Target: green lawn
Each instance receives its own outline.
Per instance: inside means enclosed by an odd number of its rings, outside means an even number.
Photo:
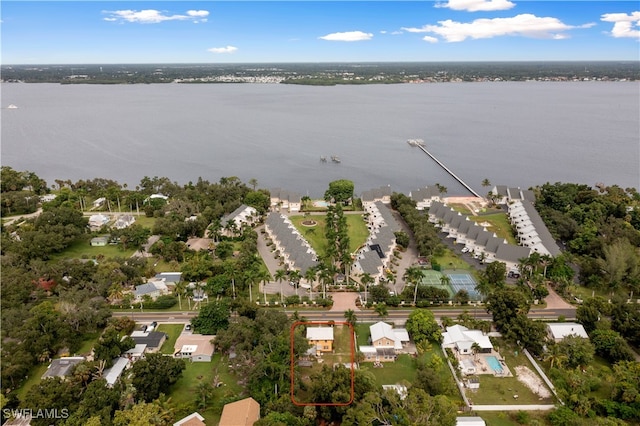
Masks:
[[[313,215],[308,217],[300,216],[289,216],[291,221],[319,255],[323,255],[326,249],[325,228],[325,217],[320,215]],[[369,234],[362,216],[358,214],[345,214],[349,230],[349,237],[350,241],[349,250],[354,253],[366,240]],[[310,227],[302,225],[301,223],[306,220],[313,220],[317,222],[317,225]]]
[[[474,271],[475,269],[465,261],[459,258],[455,253],[448,249],[447,248],[442,256],[434,257],[434,261],[441,266],[442,269],[451,270],[470,271]]]
[[[487,228],[490,232],[495,232],[498,237],[501,238],[507,239],[509,244],[517,244],[517,243],[513,234],[512,227],[507,217],[506,213],[497,213],[478,216],[470,216],[469,218],[479,223],[487,222],[491,224]]]
[[[215,354],[210,363],[204,362],[192,362],[186,361],[186,367],[181,378],[175,384],[171,389],[169,395],[176,406],[193,404],[196,410],[194,402],[197,387],[200,382],[212,383],[215,376],[218,375],[219,380],[223,385],[215,389],[212,396],[207,403],[206,410],[196,409],[204,417],[207,424],[215,425],[219,422],[223,406],[221,400],[240,394],[243,389],[237,384],[237,380],[233,374],[229,372],[228,365],[228,360],[220,354]]]
[[[91,235],[83,235],[75,241],[66,249],[60,253],[52,255],[52,259],[76,258],[80,259],[83,258],[92,259],[102,255],[106,258],[120,257],[125,258],[131,257],[131,255],[136,251],[132,249],[127,250],[123,250],[117,245],[109,245],[101,247],[94,247],[90,245]]]
[[[185,326],[182,324],[161,324],[157,327],[157,331],[167,333],[168,337],[163,344],[161,349],[161,353],[166,354],[170,354],[172,355],[175,351],[174,346],[177,339],[183,330]]]
[[[518,412],[512,412],[503,411],[499,412],[483,412],[475,413],[485,421],[487,426],[517,426],[522,425],[516,419]],[[537,420],[539,425],[545,425],[549,423],[546,420],[547,412],[539,412],[527,411],[527,417],[532,420]],[[530,425],[534,423],[526,423]]]
[[[85,339],[83,343],[76,353],[80,356],[86,356],[90,355],[93,348],[97,342],[101,335],[101,332],[91,333],[92,334],[85,335]]]
[[[396,384],[404,380],[412,383],[415,379],[417,369],[413,358],[409,355],[405,354],[400,354],[395,362],[384,362],[382,368],[374,368],[372,363],[360,363],[361,369],[371,371],[376,378],[377,385]]]
[[[370,324],[361,323],[357,323],[355,327],[356,338],[356,342],[357,346],[365,346],[369,345],[370,329]]]
[[[520,366],[526,366],[539,377],[534,368],[522,351],[511,345],[506,343],[503,339],[497,339],[499,351],[513,375],[513,377],[495,377],[491,375],[478,375],[480,382],[480,387],[479,391],[475,391],[467,390],[467,396],[475,404],[481,405],[482,404],[552,404],[557,401],[553,396],[549,399],[542,399],[514,376],[516,375],[515,367]],[[518,400],[514,399],[512,395],[518,395]]]
[[[17,395],[20,400],[23,400],[29,389],[40,382],[42,376],[46,371],[50,363],[45,363],[36,366],[32,368],[29,372],[27,379],[17,391]]]

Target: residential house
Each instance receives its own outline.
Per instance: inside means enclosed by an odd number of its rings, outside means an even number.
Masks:
[[[260,404],[252,398],[247,398],[232,403],[226,404],[223,409],[219,424],[219,426],[251,426],[260,419]]]
[[[265,223],[265,231],[269,238],[273,241],[275,249],[279,252],[289,269],[299,270],[303,275],[310,268],[314,267],[318,264],[316,252],[290,221],[288,217],[276,212],[270,212],[267,216]]]
[[[129,214],[123,214],[118,217],[113,226],[117,229],[122,229],[126,228],[130,226],[135,222],[135,218],[133,215]]]
[[[589,339],[587,332],[581,324],[572,322],[565,322],[561,323],[546,323],[548,337],[555,342],[560,342],[566,337],[571,335],[587,339]]]
[[[109,216],[108,215],[100,214],[94,214],[89,217],[89,221],[88,223],[91,228],[100,228],[107,224],[110,220]]]
[[[95,237],[90,240],[90,245],[94,247],[102,247],[107,245],[108,243],[109,237],[105,236],[101,236],[99,237]]]
[[[391,203],[391,198],[392,192],[390,186],[381,186],[380,188],[363,191],[361,195],[361,201],[365,204],[371,203],[380,202],[387,204]]]
[[[204,417],[197,412],[191,414],[174,423],[173,426],[206,426],[204,421]]]
[[[162,281],[150,281],[150,282],[137,286],[136,287],[134,292],[135,300],[140,302],[144,296],[148,296],[154,300],[161,296],[169,293],[167,285]]]
[[[271,207],[272,211],[279,211],[298,212],[301,210],[302,204],[301,197],[299,193],[286,190],[279,188],[275,188],[270,190],[270,197]]]
[[[42,379],[53,377],[59,377],[64,378],[70,375],[74,367],[86,359],[83,357],[63,357],[61,358],[52,360],[51,363],[44,374],[42,375]]]
[[[106,199],[105,197],[101,197],[93,201],[93,207],[94,209],[99,207],[103,205],[106,201]]]
[[[422,210],[429,209],[433,201],[441,201],[441,194],[438,187],[434,186],[427,186],[411,192],[410,191],[409,196],[412,200],[416,202],[416,210]]]
[[[181,334],[177,339],[174,345],[174,356],[179,358],[188,359],[193,362],[210,362],[214,353],[214,346],[213,341],[216,337],[213,335],[189,334]]]
[[[136,344],[134,348],[128,350],[122,355],[128,358],[131,362],[134,362],[140,359],[144,358],[144,352],[145,354],[147,348],[147,344]]]
[[[125,357],[120,357],[114,360],[114,364],[109,368],[104,370],[103,376],[106,380],[108,387],[113,387],[116,382],[120,377],[129,364],[129,359]]]
[[[486,425],[485,421],[480,417],[475,416],[471,417],[457,417],[456,420],[456,426],[486,426]]]
[[[146,345],[145,353],[153,353],[158,352],[167,338],[167,334],[163,332],[159,332],[133,331],[131,337],[134,341],[136,345]]]
[[[395,361],[398,353],[402,352],[409,340],[409,336],[407,330],[402,328],[398,329],[394,329],[391,325],[381,321],[370,326],[370,334],[371,346],[360,346],[358,350],[363,354],[365,361]]]
[[[333,352],[334,332],[333,327],[307,327],[306,333],[306,337],[312,347],[316,346],[315,347],[316,355],[319,355],[324,352]]]
[[[40,200],[42,203],[54,201],[56,199],[57,195],[55,194],[47,194],[40,196]]]
[[[443,337],[443,341],[442,344],[444,348],[448,347],[457,350],[460,355],[472,354],[474,344],[479,345],[479,353],[491,353],[493,346],[488,336],[479,330],[472,330],[460,325],[455,325],[446,328],[446,331],[442,333]]]
[[[231,213],[223,217],[220,222],[223,233],[228,236],[234,236],[239,233],[244,225],[248,225],[250,226],[254,224],[258,216],[257,210],[253,207],[243,204]]]

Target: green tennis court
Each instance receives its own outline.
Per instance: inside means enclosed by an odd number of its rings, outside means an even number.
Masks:
[[[423,285],[432,285],[436,286],[442,284],[441,278],[443,275],[441,272],[433,270],[422,270],[423,277],[421,281],[422,286]]]

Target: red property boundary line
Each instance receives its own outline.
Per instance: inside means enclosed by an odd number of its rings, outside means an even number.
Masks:
[[[354,400],[354,386],[355,370],[354,366],[355,362],[355,344],[354,340],[355,332],[352,324],[342,321],[297,321],[292,324],[290,331],[290,375],[291,379],[290,388],[291,386],[290,395],[292,403],[297,406],[347,406],[352,404]],[[350,353],[351,364],[350,373],[351,377],[350,396],[349,402],[331,403],[300,402],[296,401],[294,391],[294,381],[295,377],[294,372],[295,361],[294,348],[294,329],[300,325],[308,326],[306,325],[345,325],[349,327],[350,333]]]

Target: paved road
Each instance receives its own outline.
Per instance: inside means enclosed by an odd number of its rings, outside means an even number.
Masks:
[[[147,322],[156,321],[164,323],[188,323],[191,318],[196,316],[198,312],[181,312],[177,311],[171,312],[158,312],[133,310],[132,312],[114,312],[112,316],[128,316],[133,318],[137,322]],[[290,315],[297,311],[299,315],[306,317],[308,320],[329,321],[329,320],[340,321],[344,320],[344,311],[317,310],[307,310],[301,309],[295,310],[289,309],[284,311]],[[537,320],[557,320],[558,316],[563,315],[568,320],[575,319],[575,309],[559,309],[555,310],[543,309],[529,311],[528,317]],[[477,311],[456,308],[450,309],[435,308],[431,310],[438,321],[443,316],[454,318],[466,311],[475,316],[475,318],[485,320],[491,320],[491,315],[482,309],[478,308]],[[392,321],[399,325],[404,324],[413,310],[409,309],[401,310],[389,310],[388,314],[385,320]],[[376,322],[381,319],[378,314],[372,311],[357,311],[358,322]]]

